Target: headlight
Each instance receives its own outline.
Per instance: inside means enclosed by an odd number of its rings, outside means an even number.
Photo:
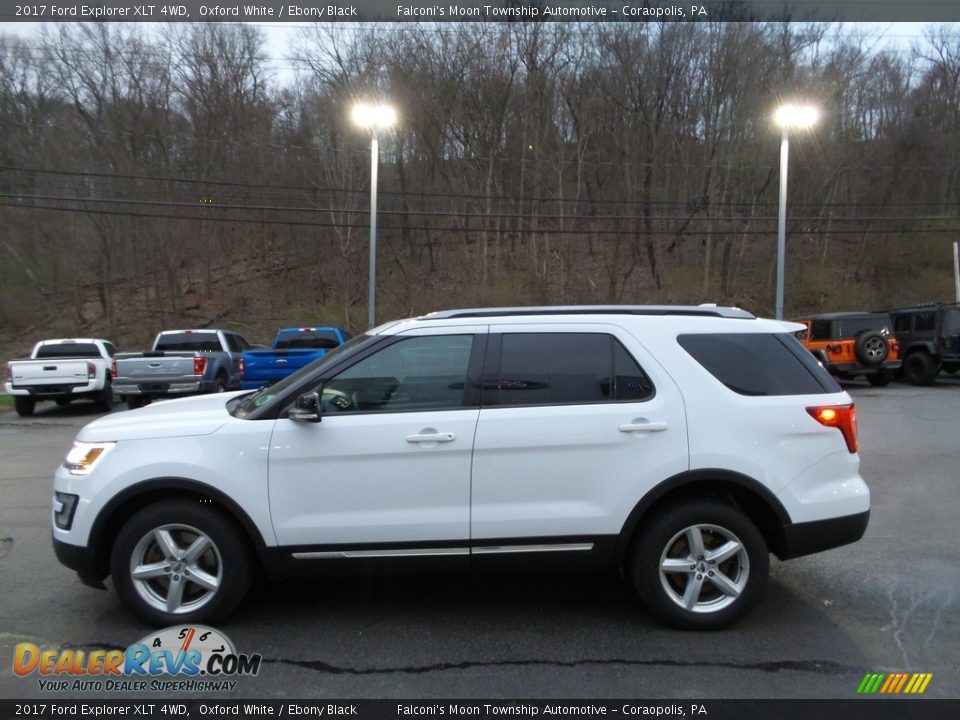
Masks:
[[[116,445],[112,442],[102,443],[89,443],[75,442],[73,447],[66,457],[64,465],[72,475],[86,475],[90,473],[101,459]]]

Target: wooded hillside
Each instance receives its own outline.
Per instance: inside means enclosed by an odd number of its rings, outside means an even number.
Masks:
[[[935,26],[910,51],[879,50],[874,38],[839,35],[830,25],[791,23],[540,24],[536,23],[322,26],[306,29],[286,58],[269,57],[260,28],[235,24],[184,24],[149,32],[142,26],[94,23],[55,26],[34,42],[0,35],[0,353],[12,357],[44,335],[108,336],[126,350],[146,345],[160,329],[189,325],[227,326],[265,343],[280,324],[324,321],[364,329],[366,315],[370,137],[349,122],[350,107],[357,99],[384,98],[396,106],[400,123],[381,138],[378,320],[455,306],[548,303],[722,302],[773,315],[780,134],[770,119],[779,102],[799,97],[819,105],[824,116],[812,132],[791,135],[786,315],[821,309],[862,309],[953,298],[951,243],[960,237],[960,30]]]

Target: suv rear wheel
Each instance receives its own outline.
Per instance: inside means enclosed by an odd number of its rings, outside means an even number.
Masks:
[[[888,385],[891,382],[893,375],[891,371],[887,369],[882,369],[866,376],[869,384],[876,387],[880,387]]]
[[[35,399],[31,396],[14,396],[15,409],[18,416],[25,417],[32,416],[35,408]]]
[[[122,600],[145,621],[158,626],[182,623],[213,622],[226,616],[239,604],[251,583],[251,571],[244,538],[233,522],[211,506],[179,500],[148,506],[133,516],[122,528],[115,541],[111,556],[111,571],[116,589]]]
[[[662,622],[682,629],[711,630],[726,627],[740,619],[757,601],[769,571],[768,551],[762,536],[752,522],[738,510],[714,500],[700,499],[672,506],[653,520],[638,540],[633,558],[632,577],[636,590],[651,613]]]

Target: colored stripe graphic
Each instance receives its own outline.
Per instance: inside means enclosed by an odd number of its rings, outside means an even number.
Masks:
[[[893,692],[900,693],[907,680],[909,674],[906,673],[901,674],[901,678]]]
[[[884,694],[923,694],[933,677],[932,673],[907,673],[893,673],[888,675],[883,673],[867,673],[863,678],[857,688],[857,694],[873,694],[877,693]]]

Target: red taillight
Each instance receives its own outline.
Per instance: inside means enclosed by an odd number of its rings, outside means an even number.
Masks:
[[[12,382],[13,379],[12,368],[10,364],[8,364],[7,363],[5,372],[6,378],[8,381]]]
[[[91,362],[87,362],[87,369],[88,379],[92,379],[96,377],[96,365]]]
[[[243,376],[245,372],[245,362],[243,358],[240,358],[238,364],[238,371],[241,376]]]
[[[840,430],[844,438],[849,452],[855,454],[858,450],[858,441],[855,404],[841,406],[823,406],[806,408],[808,413],[821,424],[827,427],[834,427]]]
[[[111,378],[116,378],[117,376],[117,361],[114,357],[111,362]]]
[[[194,357],[194,375],[202,376],[204,373],[207,361],[206,357]]]

